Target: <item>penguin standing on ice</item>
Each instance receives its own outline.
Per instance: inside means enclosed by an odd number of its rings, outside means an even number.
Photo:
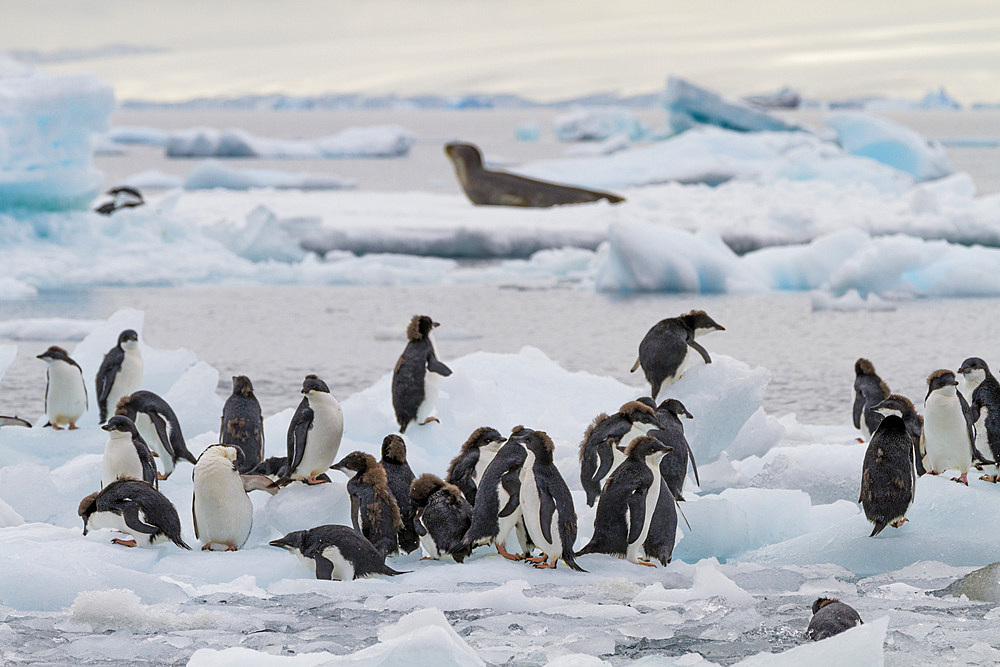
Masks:
[[[558,559],[562,558],[571,569],[584,571],[574,560],[574,544],[577,533],[577,519],[572,497],[565,481],[553,461],[554,445],[550,437],[542,431],[533,431],[523,438],[527,454],[521,473],[520,503],[526,529],[533,543],[541,549],[542,556],[525,558],[537,568],[556,569]]]
[[[410,494],[416,509],[416,518],[421,544],[430,559],[440,559],[442,555],[451,554],[459,564],[471,553],[471,547],[462,547],[463,538],[472,522],[472,507],[458,487],[445,482],[433,474],[424,473],[411,484]]]
[[[853,627],[864,624],[859,614],[854,608],[836,599],[818,598],[812,605],[813,615],[808,626],[806,633],[810,640],[817,641],[838,634]]]
[[[475,505],[478,485],[486,468],[493,459],[506,439],[495,429],[491,427],[480,427],[473,432],[462,446],[459,454],[452,461],[447,472],[446,481],[458,487],[463,493],[470,504]]]
[[[676,541],[678,507],[677,502],[665,480],[660,479],[661,488],[644,543],[643,548],[647,560],[657,559],[664,567],[671,562],[673,549]]]
[[[116,415],[122,415],[132,420],[143,439],[159,459],[164,472],[156,474],[161,481],[167,479],[173,471],[178,461],[185,460],[193,464],[198,461],[187,448],[177,416],[167,402],[159,396],[149,391],[138,391],[122,398],[117,404]]]
[[[127,329],[121,332],[115,346],[105,354],[96,377],[97,396],[99,411],[99,423],[103,424],[109,416],[109,408],[113,410],[121,398],[140,389],[143,375],[143,361],[138,341],[138,335],[135,330]]]
[[[88,408],[88,398],[85,383],[80,366],[70,357],[65,349],[57,346],[52,346],[36,357],[46,362],[47,366],[45,401],[45,412],[48,423],[54,430],[62,430],[62,425],[67,425],[70,430],[77,429],[76,423]]]
[[[576,554],[605,553],[620,557],[641,565],[656,566],[640,559],[640,554],[645,554],[644,544],[650,529],[661,491],[670,489],[663,487],[660,471],[660,460],[670,448],[655,437],[643,436],[632,440],[626,448],[627,458],[609,477],[599,501],[595,521],[593,539]]]
[[[416,508],[410,494],[410,488],[415,476],[406,459],[406,447],[402,437],[396,434],[391,434],[383,438],[380,463],[386,474],[388,487],[398,505],[402,524],[398,534],[398,542],[401,552],[410,553],[420,547],[420,540],[415,523]]]
[[[239,448],[222,445],[211,445],[200,455],[193,473],[193,496],[192,509],[196,537],[203,543],[202,550],[217,550],[236,551],[244,545],[250,534],[252,526],[253,506],[244,487],[244,482],[239,472],[238,460],[241,455]]]
[[[696,351],[707,365],[712,362],[708,352],[694,339],[714,331],[726,330],[703,311],[693,310],[688,313],[677,317],[664,319],[654,325],[640,342],[638,357],[630,372],[634,372],[641,366],[647,380],[651,387],[651,396],[655,401],[662,386],[675,383],[688,368],[696,362],[697,357],[691,354],[691,350]]]
[[[356,530],[346,526],[336,525],[324,525],[310,529],[292,532],[279,539],[269,542],[271,546],[283,548],[298,557],[301,562],[314,572],[317,579],[328,580],[351,580],[377,574],[393,576],[406,573],[392,569],[385,565],[385,559],[365,537]]]
[[[904,396],[897,394],[890,394],[885,400],[874,406],[874,410],[882,416],[895,415],[903,419],[908,434],[912,442],[916,472],[918,477],[926,473],[922,463],[922,458],[920,441],[923,428],[923,418],[917,413],[911,401]]]
[[[694,454],[684,434],[684,428],[680,418],[694,419],[683,403],[676,399],[668,399],[660,404],[656,409],[657,430],[648,431],[648,435],[655,437],[672,449],[663,456],[660,463],[661,474],[676,501],[685,501],[682,493],[688,467],[690,463],[696,482],[700,485]]]
[[[886,384],[877,374],[872,362],[864,358],[859,358],[855,365],[856,378],[854,384],[853,420],[855,428],[860,430],[864,441],[868,441],[882,419],[882,415],[874,410],[874,406],[886,399],[891,393],[889,388]]]
[[[1000,462],[1000,384],[990,371],[985,361],[977,357],[965,359],[958,371],[965,380],[965,392],[970,398],[969,417],[975,428],[975,447],[981,458]],[[987,474],[982,475],[980,479],[994,483],[1000,480],[1000,472],[996,465],[990,465]]]
[[[863,507],[867,519],[875,525],[869,537],[874,537],[888,525],[898,528],[907,520],[905,515],[914,498],[917,477],[912,442],[903,419],[895,414],[886,414],[872,436],[865,454],[859,500]]]
[[[928,377],[928,392],[924,402],[924,422],[921,440],[921,451],[924,456],[924,466],[930,474],[936,475],[950,469],[958,470],[961,475],[952,481],[968,485],[967,472],[973,461],[980,458],[975,451],[975,439],[973,423],[969,420],[968,405],[963,395],[957,391],[958,383],[952,370],[941,369],[934,372]]]
[[[155,462],[149,448],[130,419],[116,414],[101,428],[109,433],[102,460],[102,488],[119,479],[134,479],[141,480],[155,487],[158,481]]]
[[[653,407],[641,401],[630,401],[622,406],[615,415],[600,414],[587,430],[580,445],[581,483],[587,495],[587,506],[593,506],[601,492],[602,483],[609,473],[623,461],[625,456],[620,446],[631,441],[629,437],[637,437],[656,427],[656,412]]]
[[[297,480],[313,485],[331,481],[324,473],[336,459],[343,433],[343,413],[340,405],[331,394],[326,383],[311,373],[305,377],[301,393],[305,395],[292,417],[287,434],[287,459],[279,480],[273,484],[279,487]]]
[[[349,478],[347,488],[351,501],[351,516],[354,527],[366,537],[383,556],[395,555],[398,550],[398,533],[402,525],[398,504],[389,489],[385,471],[371,455],[356,450],[330,468],[346,473]]]
[[[191,549],[182,539],[180,522],[176,509],[168,499],[147,483],[139,480],[124,479],[110,483],[99,492],[91,494],[81,501],[78,512],[84,523],[83,534],[102,528],[110,528],[130,535],[130,540],[115,538],[112,542],[130,547],[148,547],[169,540],[185,550]]]
[[[264,459],[264,433],[262,411],[259,403],[254,394],[253,386],[247,375],[232,376],[233,387],[232,392],[224,405],[221,424],[219,441],[223,444],[239,448],[242,452],[240,473],[247,473],[256,468]]]
[[[440,325],[425,315],[414,315],[407,329],[408,343],[395,366],[392,379],[392,405],[402,434],[410,423],[417,420],[420,426],[438,419],[431,415],[437,395],[436,374],[446,377],[451,375],[451,369],[437,359],[431,333],[432,329]]]

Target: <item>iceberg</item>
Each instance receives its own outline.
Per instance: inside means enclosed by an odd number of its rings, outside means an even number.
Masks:
[[[233,158],[310,159],[322,159],[372,157],[396,157],[405,156],[416,139],[415,135],[407,129],[394,125],[347,128],[336,134],[312,140],[298,139],[278,139],[257,137],[242,129],[232,128],[221,131],[212,128],[202,127],[168,133],[164,142],[165,153],[168,157],[181,158],[214,157]]]
[[[742,132],[777,131],[797,131],[805,129],[786,121],[755,106],[733,99],[728,98],[676,76],[670,76],[667,83],[664,102],[669,118],[669,122],[675,132],[682,132],[698,125],[712,125]]]
[[[627,109],[611,107],[579,107],[557,116],[553,120],[553,127],[558,140],[564,142],[603,141],[621,134],[632,141],[642,139],[648,132],[634,112]]]
[[[928,141],[909,128],[885,119],[858,112],[844,112],[826,117],[826,123],[835,130],[842,146],[852,155],[870,158],[911,175],[919,182],[940,178],[952,174],[954,170],[941,143]]]
[[[354,181],[329,174],[284,171],[280,170],[236,168],[224,165],[215,160],[208,160],[191,170],[182,186],[188,190],[220,188],[235,190],[247,190],[253,188],[265,188],[307,190],[333,190],[354,188]]]

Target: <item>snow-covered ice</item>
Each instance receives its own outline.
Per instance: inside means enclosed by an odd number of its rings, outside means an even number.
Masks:
[[[196,190],[218,188],[234,190],[247,190],[253,188],[267,188],[305,190],[336,190],[355,187],[354,181],[327,174],[300,172],[293,172],[282,170],[241,168],[225,165],[216,160],[207,160],[191,170],[183,183],[183,187],[188,190]]]
[[[168,133],[163,143],[166,156],[180,158],[216,157],[233,158],[326,159],[368,157],[398,157],[405,156],[416,139],[415,135],[404,127],[388,126],[379,126],[347,128],[335,134],[315,139],[275,139],[255,136],[244,130],[235,128],[220,131],[213,128],[202,127]]]

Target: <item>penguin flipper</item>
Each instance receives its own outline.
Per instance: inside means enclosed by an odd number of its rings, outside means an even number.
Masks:
[[[195,501],[196,495],[194,491],[192,491],[192,509],[193,525],[196,539],[200,539],[199,531],[198,527],[197,514],[194,508],[196,505]]]
[[[880,533],[888,524],[880,521],[876,523],[869,537],[873,537]]]
[[[538,488],[540,502],[539,513],[540,527],[544,538],[547,542],[552,543],[551,529],[552,519],[556,510],[556,504],[555,499],[547,489]],[[572,553],[572,546],[568,544],[567,548]]]
[[[452,375],[452,370],[446,365],[438,360],[432,350],[427,361],[427,370],[446,377]]]
[[[105,355],[100,366],[95,380],[98,404],[100,409],[100,423],[106,421],[108,414],[107,400],[110,394],[115,378],[121,367],[124,357],[124,351],[117,345]]]
[[[316,566],[316,579],[331,580],[333,571],[333,563],[329,560],[320,554],[317,554],[314,558]]]
[[[520,469],[514,469],[501,476],[500,483],[509,496],[508,501],[498,514],[498,518],[506,517],[513,513],[520,505],[520,492],[521,484],[519,475]]]
[[[636,489],[628,499],[627,504],[629,515],[629,532],[627,540],[628,544],[631,544],[638,540],[645,522],[645,494],[640,493],[641,489]]]
[[[687,447],[689,460],[696,483],[700,488],[700,481],[693,451],[689,444],[685,439],[685,444]]]
[[[419,518],[415,516],[413,520],[413,525],[414,529],[418,536],[422,537],[427,534],[427,530]]]
[[[158,482],[157,467],[149,447],[142,438],[138,436],[134,436],[133,441],[143,472],[143,480],[155,488],[158,488]]]
[[[598,449],[599,464],[597,470],[594,475],[594,479],[600,487],[600,480],[603,480],[609,473],[614,462],[613,445],[602,443]]]
[[[861,430],[861,421],[866,402],[865,398],[862,392],[855,387],[855,398],[853,406],[853,421],[855,429]]]
[[[313,427],[314,411],[309,407],[307,398],[303,398],[292,418],[287,435],[287,450],[288,458],[287,467],[282,477],[290,477],[301,462],[304,455],[308,432]]]
[[[140,507],[129,499],[126,499],[116,505],[120,509],[121,515],[127,527],[137,532],[149,535],[153,535],[161,530],[157,527],[146,523],[139,517]]]
[[[359,523],[359,498],[353,493],[350,494],[351,507],[350,509],[352,522],[354,529],[360,533],[362,533]]]
[[[706,364],[710,364],[712,363],[711,359],[707,350],[694,340],[687,341],[687,343],[690,347],[696,350],[702,357]]]
[[[161,414],[156,412],[149,412],[147,415],[152,423],[159,439],[167,453],[176,461],[177,456],[173,448],[173,444],[170,440],[166,423]]]

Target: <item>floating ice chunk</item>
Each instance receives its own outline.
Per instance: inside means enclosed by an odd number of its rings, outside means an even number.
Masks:
[[[735,667],[798,667],[802,665],[813,667],[838,667],[844,665],[864,665],[879,666],[884,665],[884,651],[883,647],[890,617],[886,616],[850,629],[837,635],[819,641],[806,644],[777,654],[761,653],[739,662]]]
[[[78,594],[69,609],[71,622],[89,626],[94,632],[104,632],[125,628],[147,633],[165,632],[215,627],[218,622],[216,615],[206,611],[200,611],[192,614],[181,612],[171,605],[144,605],[136,593],[128,589],[117,589],[84,591]]]
[[[870,294],[866,297],[862,297],[856,289],[850,289],[842,297],[835,297],[826,293],[817,291],[811,292],[811,306],[813,311],[832,311],[845,312],[860,311],[883,312],[896,310],[896,305],[881,298],[876,294]]]
[[[622,135],[631,140],[641,139],[648,131],[631,110],[613,107],[580,107],[555,117],[553,121],[553,125],[557,140],[565,142],[592,141],[603,141],[618,135]]]
[[[954,171],[944,149],[939,143],[930,142],[908,128],[888,120],[859,112],[844,112],[829,116],[825,122],[837,132],[841,146],[851,154],[871,158],[910,174],[920,182],[949,175]]]
[[[159,147],[165,144],[168,134],[165,130],[158,128],[143,126],[112,126],[108,132],[107,136],[113,141],[120,144],[133,145],[143,145]]]
[[[631,145],[628,136],[624,134],[616,134],[604,140],[590,143],[573,146],[563,153],[568,157],[585,157],[590,156],[609,155],[627,149]]]
[[[95,156],[122,156],[128,154],[128,150],[123,146],[111,140],[105,135],[93,135],[91,139],[92,151]]]
[[[266,188],[308,190],[337,190],[355,187],[355,181],[328,174],[282,171],[282,170],[237,168],[224,165],[214,160],[208,160],[194,168],[188,175],[183,184],[184,189],[191,190],[221,188],[235,190],[246,190],[254,188]]]
[[[669,76],[664,101],[669,117],[669,122],[676,132],[681,132],[697,125],[708,124],[744,132],[775,131],[787,131],[803,129],[761,109],[738,100],[727,98],[713,91],[698,86],[680,77]]]
[[[151,190],[165,190],[182,187],[184,181],[179,177],[154,169],[141,172],[131,175],[123,179],[120,184],[139,189],[140,191]]]
[[[539,123],[533,121],[517,125],[515,129],[515,136],[516,140],[526,142],[534,142],[539,140],[541,135],[541,128]]]
[[[221,157],[307,159],[375,157],[397,157],[406,155],[415,140],[413,133],[398,125],[377,126],[348,128],[334,135],[312,140],[290,140],[257,137],[243,130],[232,128],[223,131],[202,127],[169,133],[164,144],[165,152],[168,157]]]
[[[321,665],[343,664],[334,661],[339,657],[325,652],[317,652],[301,653],[290,656],[280,656],[241,647],[232,647],[222,650],[205,648],[198,649],[191,657],[187,663],[187,667],[315,667]]]
[[[718,564],[710,560],[698,564],[695,569],[693,585],[689,588],[665,589],[662,583],[658,582],[644,588],[632,601],[632,605],[658,608],[661,603],[672,604],[682,604],[695,599],[705,599],[720,596],[725,598],[731,603],[746,602],[752,600],[752,596],[718,570]]]
[[[0,338],[23,341],[48,341],[52,340],[73,341],[81,340],[104,322],[103,320],[84,320],[64,318],[37,318],[33,319],[7,320],[0,323]]]

